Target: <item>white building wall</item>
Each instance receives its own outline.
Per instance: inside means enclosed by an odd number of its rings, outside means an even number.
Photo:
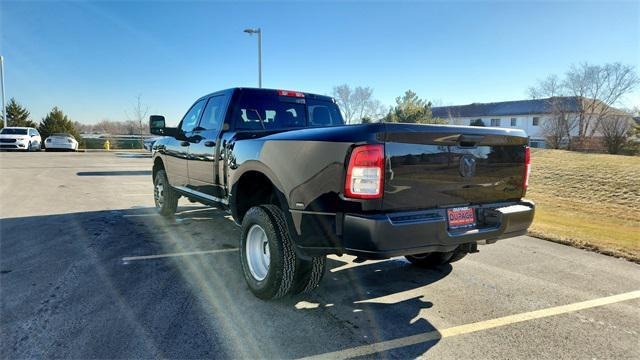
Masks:
[[[538,144],[544,141],[544,137],[542,125],[544,121],[548,121],[550,118],[549,114],[529,114],[525,115],[494,116],[488,117],[457,117],[448,119],[448,123],[456,125],[469,125],[473,121],[480,119],[484,122],[485,126],[491,127],[491,119],[499,119],[500,123],[499,127],[510,128],[518,128],[524,130],[530,138],[530,139]],[[539,118],[538,125],[534,127],[533,122],[534,118]],[[516,119],[516,125],[512,127],[511,122],[512,117]],[[576,133],[571,136],[577,136],[577,130]]]

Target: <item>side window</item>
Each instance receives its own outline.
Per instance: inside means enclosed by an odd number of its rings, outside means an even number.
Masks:
[[[539,122],[540,118],[538,117],[533,117],[532,124],[534,126],[539,126]]]
[[[35,135],[33,130],[32,129],[28,129],[28,134],[29,136],[33,136]]]
[[[182,120],[181,127],[182,131],[186,133],[191,132],[195,127],[199,119],[203,109],[206,100],[201,100],[192,106],[192,107],[184,117]]]
[[[208,101],[203,114],[202,118],[200,122],[199,127],[203,128],[206,130],[219,130],[224,119],[225,113],[225,107],[227,99],[224,95],[217,96],[211,97]]]

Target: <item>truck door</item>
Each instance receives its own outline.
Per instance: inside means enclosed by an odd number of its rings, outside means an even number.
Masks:
[[[216,155],[221,147],[219,136],[226,112],[229,96],[222,94],[213,96],[209,98],[198,126],[193,131],[190,138],[189,157],[188,163],[189,173],[189,187],[199,192],[218,198],[224,198],[224,192],[216,180],[218,168],[218,159]]]
[[[170,183],[177,187],[188,185],[188,160],[187,162],[189,147],[193,144],[189,141],[183,140],[178,140],[173,138],[166,144],[166,168]],[[203,111],[206,99],[202,99],[194,104],[183,118],[179,126],[188,140],[191,137],[194,129],[198,122]]]

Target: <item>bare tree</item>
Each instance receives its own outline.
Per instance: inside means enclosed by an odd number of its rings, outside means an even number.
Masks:
[[[541,129],[544,136],[549,147],[557,149],[564,147],[571,148],[571,134],[576,125],[575,117],[573,114],[575,111],[575,102],[567,98],[562,96],[564,90],[562,82],[557,75],[551,75],[546,78],[538,81],[536,85],[528,89],[528,93],[532,99],[545,99],[547,108],[550,114],[550,118],[542,122]]]
[[[341,110],[346,123],[349,124],[362,122],[362,118],[371,121],[378,120],[386,114],[386,108],[377,100],[373,99],[373,89],[369,87],[363,87],[359,86],[352,89],[349,85],[345,84],[334,87],[333,92],[333,96]]]
[[[562,92],[562,84],[560,79],[557,75],[553,74],[542,80],[538,80],[537,84],[534,86],[529,88],[528,91],[530,98],[534,99],[538,99],[542,98],[549,97],[561,96]]]
[[[148,133],[148,129],[146,125],[148,112],[149,112],[149,107],[142,104],[141,98],[141,94],[137,94],[136,101],[132,106],[131,113],[125,112],[129,122],[127,131],[132,135],[136,134],[136,129],[138,135],[139,133],[141,144],[144,140],[142,135]]]
[[[593,138],[601,128],[603,120],[614,115],[620,115],[620,111],[615,108],[623,97],[633,91],[640,83],[640,79],[632,66],[616,63],[601,65],[594,65],[584,63],[571,66],[562,80],[558,76],[552,75],[538,82],[536,86],[529,88],[529,95],[535,99],[548,98],[552,118],[549,125],[543,125],[543,130],[550,143],[557,143],[558,139],[568,144],[569,149],[584,148],[592,142]]]
[[[385,106],[378,100],[373,99],[367,102],[365,116],[364,114],[363,118],[368,117],[373,121],[379,121],[389,112],[389,108]]]
[[[579,65],[573,65],[567,73],[563,85],[567,95],[577,97],[580,101],[577,122],[577,141],[581,146],[593,137],[600,127],[602,120],[618,111],[614,107],[623,96],[629,93],[640,83],[640,79],[632,66],[617,63],[601,65],[591,65],[586,62]]]
[[[559,149],[565,147],[565,146],[570,147],[570,134],[568,125],[569,121],[568,117],[560,114],[551,117],[542,123],[541,128],[546,141],[547,146],[554,149]]]
[[[353,109],[352,90],[349,85],[343,84],[333,88],[333,96],[342,112],[343,118],[344,116],[345,123],[349,124],[354,120],[355,110]]]
[[[553,96],[547,100],[547,105],[550,109],[551,117],[542,123],[542,131],[547,141],[552,147],[557,149],[562,148],[573,149],[573,144],[572,133],[574,133],[578,123],[575,112],[576,106],[575,99],[564,97]]]
[[[97,123],[93,126],[93,132],[108,134],[125,134],[124,129],[123,123],[114,121],[111,121],[107,119],[103,119]]]
[[[603,136],[603,141],[607,148],[607,151],[611,154],[618,154],[621,150],[631,135],[632,125],[630,116],[611,115],[602,119],[600,123],[602,136]]]
[[[73,125],[74,127],[80,134],[91,133],[93,128],[93,125],[89,124],[84,124],[77,121],[73,121]]]
[[[363,87],[358,86],[354,90],[351,98],[353,103],[353,105],[356,115],[356,119],[361,119],[365,116],[368,109],[368,105],[372,98],[373,90],[369,87]]]

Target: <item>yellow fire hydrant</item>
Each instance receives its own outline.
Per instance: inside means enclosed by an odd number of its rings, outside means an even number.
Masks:
[[[110,149],[110,144],[109,140],[106,140],[103,145],[103,148],[107,151],[111,150]]]

